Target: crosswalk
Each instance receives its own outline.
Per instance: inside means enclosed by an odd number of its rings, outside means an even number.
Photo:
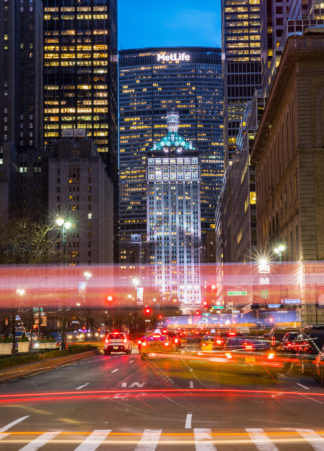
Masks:
[[[155,451],[158,446],[164,449],[189,449],[199,451],[221,451],[229,447],[241,448],[262,451],[279,451],[283,449],[299,450],[307,449],[317,451],[324,451],[324,430],[317,431],[305,428],[283,428],[268,430],[260,428],[248,428],[235,430],[216,430],[208,428],[195,428],[172,432],[159,429],[146,429],[136,432],[132,431],[105,429],[98,429],[87,432],[59,430],[27,432],[13,430],[19,424],[21,429],[22,423],[30,416],[25,416],[17,419],[0,428],[0,448],[21,451],[36,451],[48,445],[53,449],[60,449],[60,447],[77,451],[89,451],[109,449],[118,449],[119,445],[124,449],[139,451]]]

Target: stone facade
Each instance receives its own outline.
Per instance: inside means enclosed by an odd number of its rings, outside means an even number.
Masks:
[[[309,35],[288,38],[283,55],[257,135],[251,156],[252,163],[256,169],[257,223],[257,238],[259,251],[270,251],[278,241],[285,243],[287,249],[282,258],[288,261],[311,261],[324,260],[324,185],[323,181],[324,167],[324,47],[323,34]],[[301,294],[303,301],[303,322],[315,322],[315,308],[307,298],[309,291]]]

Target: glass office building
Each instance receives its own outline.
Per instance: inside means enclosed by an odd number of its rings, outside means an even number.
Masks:
[[[246,104],[253,96],[255,90],[261,88],[261,61],[260,38],[260,0],[222,0],[222,46],[224,66],[225,96],[225,119],[226,161],[231,160],[234,154],[236,146],[236,140]]]
[[[120,195],[119,210],[120,232],[120,262],[127,262],[127,246],[133,233],[140,234],[144,243],[146,239],[146,195],[145,174],[146,152],[157,142],[165,135],[165,116],[173,105],[181,115],[180,133],[193,143],[194,147],[198,149],[201,167],[201,190],[200,194],[202,241],[203,246],[206,232],[214,228],[216,202],[223,174],[224,157],[223,136],[223,86],[221,52],[219,48],[183,47],[185,48],[155,48],[127,50],[119,52],[120,147],[119,151],[120,171]]]
[[[44,0],[44,141],[46,146],[58,138],[64,136],[64,130],[74,128],[87,130],[87,136],[93,139],[106,164],[110,176],[117,181],[118,156],[117,109],[117,23],[116,0]]]

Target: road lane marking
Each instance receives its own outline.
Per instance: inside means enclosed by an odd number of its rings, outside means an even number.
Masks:
[[[259,428],[246,428],[245,430],[247,431],[249,435],[251,440],[252,440],[259,451],[278,451],[278,449],[268,436],[265,434],[263,429]]]
[[[11,433],[5,434],[2,433],[6,431],[15,425],[23,421],[29,417],[29,415],[28,415],[26,416],[21,417],[6,425],[1,428],[0,429],[0,440],[2,440],[7,437]]]
[[[0,433],[4,432],[11,428],[12,427],[30,417],[28,415],[19,418],[6,425],[1,428],[0,429]]]
[[[41,435],[33,440],[29,443],[20,449],[19,451],[36,451],[47,443],[54,439],[57,435],[61,433],[61,431],[54,431],[52,432],[46,432]]]
[[[297,385],[305,389],[309,390],[310,388],[300,383],[297,383]]]
[[[192,413],[188,413],[186,416],[185,427],[185,429],[191,429],[192,425]]]
[[[76,390],[79,390],[85,387],[91,383],[88,383],[90,382],[86,383],[76,388]]]
[[[111,371],[111,373],[115,373],[115,372],[119,371],[119,369],[115,369]]]
[[[133,363],[134,361],[135,360],[130,360],[129,363]]]
[[[189,382],[189,387],[192,388],[194,388],[194,382],[192,381]]]
[[[135,388],[133,387],[143,388],[146,383],[146,382],[141,383],[139,382],[132,382],[134,383],[130,384],[129,388]]]
[[[104,441],[111,431],[112,430],[94,430],[76,449],[75,447],[75,451],[93,451],[97,449],[103,441]]]
[[[302,429],[296,428],[298,429],[295,429],[298,433],[300,435],[310,444],[315,451],[323,451],[324,447],[324,438],[314,431],[310,429]]]
[[[195,441],[196,451],[215,451],[216,449],[212,442],[211,430],[206,428],[195,428],[194,431],[194,437]]]
[[[140,441],[137,446],[136,445],[135,451],[155,451],[156,448],[158,444],[162,430],[157,430],[145,429]]]

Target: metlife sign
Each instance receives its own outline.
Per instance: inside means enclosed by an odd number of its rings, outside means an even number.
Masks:
[[[157,55],[157,61],[160,62],[188,62],[191,60],[191,56],[189,54],[185,53],[160,53],[158,54]]]

